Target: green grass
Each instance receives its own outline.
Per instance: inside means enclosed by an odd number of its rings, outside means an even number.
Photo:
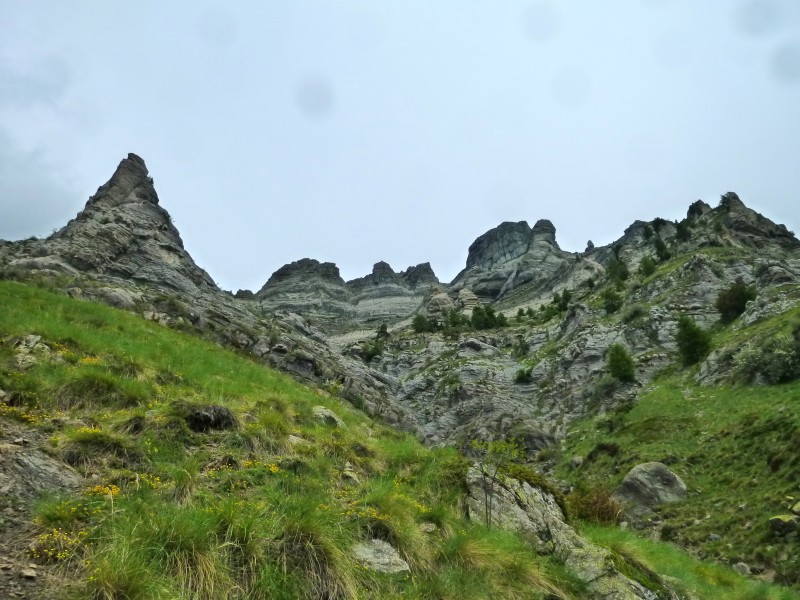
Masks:
[[[797,600],[798,594],[794,591],[752,581],[725,567],[698,560],[670,544],[656,543],[615,527],[593,526],[586,525],[581,531],[592,541],[611,550],[618,556],[625,558],[628,562],[639,566],[640,573],[658,572],[678,580],[681,591],[687,591],[699,598],[724,598],[728,600]]]
[[[328,598],[542,598],[551,589],[568,598],[574,586],[560,566],[538,556],[523,541],[506,534],[481,535],[483,552],[464,562],[446,551],[449,541],[474,529],[462,516],[466,463],[453,449],[427,450],[413,437],[378,425],[337,398],[324,396],[244,356],[109,307],[78,301],[32,286],[0,280],[0,386],[14,396],[16,406],[6,406],[2,418],[14,418],[47,433],[49,449],[92,478],[92,484],[72,495],[42,498],[35,509],[42,534],[32,542],[81,583],[74,598],[179,598],[183,599]],[[391,542],[412,566],[411,575],[379,575],[366,570],[352,557],[352,544],[376,537]],[[36,333],[51,352],[26,371],[17,370],[11,349],[14,339]],[[211,405],[235,418],[221,420],[220,428],[191,428],[190,413]],[[336,429],[313,418],[312,406],[323,405],[339,414],[346,426]],[[288,443],[291,435],[307,441],[299,446]]]
[[[776,386],[712,388],[694,386],[675,376],[657,385],[628,411],[585,420],[575,427],[558,470],[564,478],[579,481],[585,486],[595,484],[618,484],[627,471],[637,464],[650,461],[664,462],[685,481],[689,497],[682,503],[662,507],[659,512],[665,526],[662,536],[723,563],[742,561],[775,569],[779,580],[796,586],[800,577],[800,565],[793,550],[795,542],[772,532],[768,524],[769,517],[787,512],[788,497],[800,497],[800,455],[800,382]],[[590,457],[578,471],[571,470],[566,462],[573,455]],[[712,541],[711,534],[721,535],[721,541]],[[619,448],[614,454],[604,450],[608,447]]]
[[[41,498],[35,509],[41,533],[31,541],[41,560],[58,562],[80,588],[62,593],[65,598],[129,599],[412,598],[464,600],[490,598],[583,598],[583,588],[555,558],[538,556],[525,541],[509,533],[479,526],[464,519],[466,460],[453,449],[426,449],[412,436],[383,427],[335,397],[326,397],[244,356],[108,307],[74,300],[31,286],[0,280],[0,385],[15,401],[0,416],[44,432],[49,449],[94,478],[74,494]],[[617,418],[621,443],[626,449],[617,461],[632,460],[626,447],[640,434],[650,439],[635,452],[660,456],[670,448],[662,431],[648,420],[659,414],[651,405],[656,401],[674,405],[664,422],[672,422],[670,431],[704,435],[697,410],[724,413],[718,424],[734,427],[748,418],[753,427],[770,427],[769,437],[788,433],[767,420],[757,422],[734,390],[709,399],[686,395],[677,383],[652,394],[652,400]],[[367,571],[352,557],[352,544],[374,538],[390,541],[412,567],[411,574],[383,575]],[[23,372],[15,368],[11,343],[28,334],[41,335],[51,354]],[[192,429],[187,417],[194,407],[222,406],[234,416],[218,428]],[[315,420],[311,409],[320,404],[336,412],[347,426],[338,429]],[[775,460],[778,475],[795,468],[792,455]],[[586,432],[585,446],[594,443],[594,423]],[[613,459],[603,455],[597,465]]]

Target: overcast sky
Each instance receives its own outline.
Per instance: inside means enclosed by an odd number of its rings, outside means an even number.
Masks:
[[[634,219],[682,218],[691,202],[701,197],[716,207],[720,194],[735,190],[747,205],[800,233],[800,3],[795,0],[667,0],[569,1],[385,0],[190,2],[23,1],[0,4],[0,239],[47,235],[73,217],[129,151],[146,160],[164,208],[172,214],[190,253],[224,289],[259,288],[279,266],[306,256],[336,263],[346,280],[365,275],[379,259],[399,270],[429,260],[440,279],[450,281],[465,264],[468,245],[479,235],[503,221],[551,219],[562,248],[580,252],[590,238],[597,246],[615,240]]]

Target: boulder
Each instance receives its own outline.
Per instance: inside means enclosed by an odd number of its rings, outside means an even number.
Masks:
[[[686,498],[687,490],[686,485],[679,477],[663,464],[658,462],[650,462],[635,466],[625,477],[612,496],[614,500],[627,505],[632,513],[639,514],[648,512],[656,506],[661,504],[681,501]]]
[[[344,428],[347,426],[342,419],[333,411],[323,406],[314,406],[312,410],[315,417],[323,424],[339,428]]]
[[[773,531],[780,535],[784,535],[796,531],[800,525],[800,518],[796,515],[784,514],[782,515],[777,515],[770,518],[769,523]]]
[[[410,568],[408,564],[390,544],[380,539],[373,539],[366,542],[360,543],[353,547],[354,558],[365,568],[369,570],[381,573],[394,573],[409,572]]]
[[[222,430],[235,429],[238,425],[238,420],[235,414],[228,408],[223,406],[212,404],[188,404],[180,403],[175,405],[176,410],[182,417],[192,431],[203,433],[213,430]]]

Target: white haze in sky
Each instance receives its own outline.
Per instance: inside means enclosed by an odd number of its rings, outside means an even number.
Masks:
[[[129,151],[145,158],[164,207],[172,214],[189,251],[224,289],[259,288],[276,268],[304,256],[337,263],[346,279],[365,275],[379,259],[399,270],[429,260],[440,279],[450,281],[464,265],[468,246],[477,236],[504,221],[551,219],[562,248],[580,252],[591,238],[596,245],[610,243],[635,219],[682,218],[689,204],[700,197],[715,206],[721,194],[735,190],[747,205],[800,232],[800,4],[794,0],[658,0],[491,2],[473,0],[176,2],[29,1],[0,3],[0,239],[47,235],[73,217]]]

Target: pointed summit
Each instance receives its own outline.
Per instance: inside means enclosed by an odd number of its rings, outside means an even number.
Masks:
[[[43,246],[39,251],[40,256],[48,255],[50,264],[63,266],[62,270],[72,273],[77,271],[142,282],[190,294],[217,287],[210,276],[196,264],[184,248],[180,235],[167,211],[159,205],[159,199],[144,161],[136,154],[129,154],[119,165],[112,176],[87,202],[83,210],[63,228],[42,242]]]
[[[107,203],[115,206],[126,203],[141,203],[145,202],[158,205],[159,201],[158,196],[153,186],[153,180],[150,176],[144,160],[136,154],[129,153],[127,157],[120,162],[116,170],[108,182],[101,186],[89,200],[86,208],[102,203]]]

